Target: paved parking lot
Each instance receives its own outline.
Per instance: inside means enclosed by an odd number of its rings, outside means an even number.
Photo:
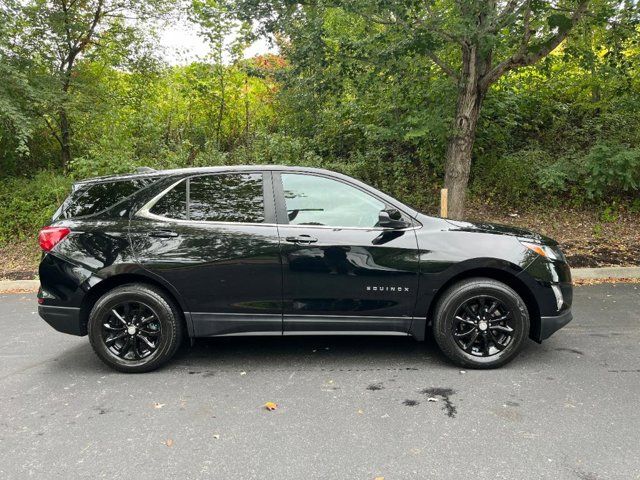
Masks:
[[[540,346],[530,341],[522,355],[507,367],[492,371],[461,371],[445,362],[432,341],[422,344],[407,338],[358,337],[234,338],[199,341],[162,370],[151,374],[129,375],[112,372],[95,357],[87,340],[57,333],[37,317],[34,295],[0,295],[0,479],[134,478],[139,479],[181,478],[246,479],[461,479],[640,479],[640,285],[602,285],[576,288],[574,322]],[[268,400],[279,404],[271,413],[262,407]]]

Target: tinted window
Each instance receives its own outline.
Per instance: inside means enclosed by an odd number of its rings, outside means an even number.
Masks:
[[[281,174],[285,197],[286,207],[290,224],[305,225],[319,225],[347,227],[373,227],[377,224],[380,211],[385,208],[384,203],[356,188],[339,181],[317,176],[297,174]]]
[[[126,180],[110,182],[82,185],[67,198],[56,214],[55,218],[65,218],[65,219],[95,214],[112,206],[144,187],[156,180],[152,178],[143,178],[145,179]]]
[[[187,215],[186,180],[183,180],[161,198],[153,207],[150,212],[154,214],[175,219],[187,220]]]
[[[226,174],[195,177],[182,181],[158,201],[150,211],[154,214],[176,219],[187,219],[197,221],[216,221],[229,222],[260,223],[264,221],[263,180],[261,174]]]
[[[200,177],[195,177],[190,180],[189,215],[191,220],[202,221],[214,221],[260,223],[264,221],[263,184],[261,174],[226,174]]]

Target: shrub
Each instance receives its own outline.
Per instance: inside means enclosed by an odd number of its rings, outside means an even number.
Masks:
[[[0,245],[5,244],[11,240],[23,240],[29,238],[34,238],[34,244],[38,229],[47,223],[57,208],[69,194],[72,181],[69,177],[48,172],[40,172],[32,178],[17,177],[13,178],[2,178],[0,186]]]
[[[502,156],[496,159],[484,158],[478,164],[473,183],[474,192],[512,202],[525,201],[536,195],[540,177],[540,172],[552,166],[552,157],[542,149],[532,148],[518,151],[511,154]],[[556,177],[553,181],[558,182],[560,178]]]
[[[630,148],[617,144],[612,145],[602,143],[594,146],[585,159],[586,177],[585,181],[587,194],[590,198],[601,199],[607,195],[618,196],[623,193],[627,194],[640,191],[640,148]]]

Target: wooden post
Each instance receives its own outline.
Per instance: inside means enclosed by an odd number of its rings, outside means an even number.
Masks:
[[[443,218],[447,218],[448,212],[448,190],[447,188],[443,188],[442,190],[441,188],[441,201],[440,216]]]

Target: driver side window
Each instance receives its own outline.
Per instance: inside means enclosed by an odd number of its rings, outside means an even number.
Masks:
[[[385,204],[374,197],[358,189],[340,181],[314,175],[282,173],[281,177],[283,185],[287,213],[290,225],[316,225],[336,227],[355,227],[368,228],[375,227],[378,221],[379,213],[385,208]]]

